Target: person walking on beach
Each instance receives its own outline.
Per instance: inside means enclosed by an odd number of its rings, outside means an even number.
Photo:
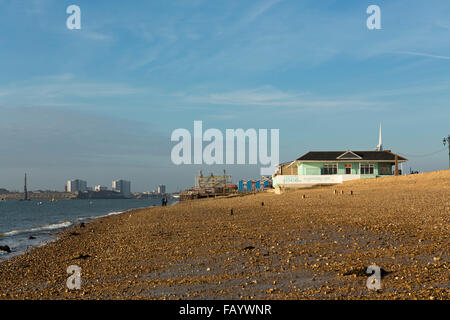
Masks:
[[[161,200],[161,205],[163,206],[167,206],[167,198],[164,196]]]
[[[165,197],[161,198],[161,206],[164,206],[165,204],[165,198],[163,198]]]

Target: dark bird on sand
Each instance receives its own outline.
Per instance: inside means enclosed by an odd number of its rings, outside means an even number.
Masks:
[[[85,254],[79,254],[79,256],[72,259],[75,260],[82,259],[86,259],[90,257],[90,256],[89,254],[83,255]]]
[[[375,271],[371,273],[367,273],[367,268],[365,267],[362,267],[358,268],[353,268],[348,271],[343,273],[344,276],[352,275],[363,276],[369,277],[375,273]],[[381,277],[383,277],[393,272],[391,271],[387,271],[382,268],[380,268],[380,273]]]

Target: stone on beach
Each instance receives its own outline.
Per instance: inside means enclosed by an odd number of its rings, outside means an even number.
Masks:
[[[4,246],[0,246],[0,250],[3,251],[8,252],[6,253],[11,253],[11,250],[9,246],[5,245]]]

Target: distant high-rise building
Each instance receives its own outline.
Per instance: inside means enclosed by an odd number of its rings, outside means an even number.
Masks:
[[[83,180],[77,179],[73,179],[75,180],[68,180],[67,183],[67,192],[83,192],[87,190],[87,182]]]
[[[158,193],[161,194],[165,194],[166,192],[166,186],[164,185],[159,185],[158,188]]]
[[[125,196],[129,196],[131,193],[131,183],[130,181],[122,180],[116,180],[112,182],[112,190],[120,193],[124,195]]]

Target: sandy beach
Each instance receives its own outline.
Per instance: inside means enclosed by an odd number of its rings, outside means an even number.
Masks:
[[[450,201],[450,170],[420,174],[354,181],[340,185],[287,192],[280,195],[271,192],[228,198],[206,199],[182,202],[172,206],[141,209],[99,219],[82,226],[78,225],[61,232],[56,241],[0,263],[0,299],[7,299],[432,299],[449,299],[450,287],[449,253]],[[366,288],[366,267],[375,264],[387,272],[382,279],[382,289],[377,292]],[[67,267],[71,265],[77,265],[81,268],[82,290],[67,290]]]

